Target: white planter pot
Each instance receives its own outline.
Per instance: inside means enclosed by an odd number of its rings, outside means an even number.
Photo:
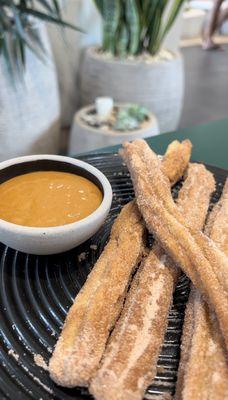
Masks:
[[[206,13],[205,11],[196,9],[191,9],[184,12],[184,21],[182,33],[182,38],[184,39],[195,38],[200,36],[202,31],[202,28]]]
[[[37,29],[39,29],[41,39],[45,47],[47,56],[45,62],[40,61],[31,51],[26,49],[26,68],[25,72],[21,78],[17,77],[14,84],[7,70],[4,60],[0,56],[0,162],[8,158],[37,153],[57,153],[59,149],[59,128],[60,112],[58,88],[55,67],[52,61],[52,56],[45,26],[42,24],[38,24]]]
[[[73,121],[70,138],[69,149],[69,154],[74,155],[78,153],[82,153],[88,151],[92,151],[98,148],[120,144],[126,140],[131,141],[137,138],[144,138],[152,136],[159,134],[159,129],[157,120],[155,116],[151,113],[149,115],[149,119],[146,127],[136,130],[122,132],[105,129],[100,129],[92,127],[85,123],[82,118],[83,115],[92,109],[94,109],[94,106],[89,106],[83,108],[75,114]],[[116,103],[115,105],[120,105],[120,103]]]
[[[81,105],[87,105],[93,103],[96,97],[101,96],[108,96],[113,97],[116,102],[130,102],[139,104],[145,106],[157,116],[161,132],[173,130],[177,127],[181,115],[184,87],[184,75],[182,55],[179,52],[173,53],[173,57],[168,60],[157,59],[148,62],[142,59],[124,60],[109,58],[98,53],[97,48],[91,47],[86,50],[80,73]]]

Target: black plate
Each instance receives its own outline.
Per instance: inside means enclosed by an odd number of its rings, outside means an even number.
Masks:
[[[20,253],[0,244],[1,265],[0,270],[0,393],[0,399],[22,400],[26,399],[47,400],[55,399],[62,400],[80,400],[93,399],[86,390],[78,388],[71,390],[58,387],[51,381],[47,372],[34,363],[34,354],[40,354],[48,362],[68,310],[75,296],[83,284],[87,276],[107,241],[112,223],[122,206],[133,198],[133,190],[128,171],[117,154],[96,154],[80,157],[84,160],[99,168],[111,182],[114,194],[112,208],[106,223],[94,237],[82,245],[69,252],[55,256],[33,256]],[[189,291],[188,279],[183,275],[180,279],[174,295],[174,302],[170,312],[167,332],[163,348],[158,363],[160,371],[144,397],[149,399],[151,394],[173,393],[175,384],[179,355],[179,345],[183,319],[183,314]],[[228,172],[214,167],[207,167],[214,173],[217,183],[217,189],[211,202],[217,202]],[[78,256],[85,252],[86,258],[79,261]]]

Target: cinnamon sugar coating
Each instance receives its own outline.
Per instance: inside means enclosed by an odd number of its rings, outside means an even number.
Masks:
[[[196,289],[192,289],[186,312],[182,338],[181,355],[175,399],[178,400],[189,400],[193,398],[196,400],[206,399],[221,400],[228,398],[228,361],[223,339],[219,331],[215,317],[210,311],[202,297]],[[225,254],[228,255],[228,182],[226,182],[222,195],[219,201],[214,207],[209,216],[205,231],[216,243]],[[193,309],[191,315],[189,315],[189,308]],[[191,335],[191,341],[187,340]],[[190,343],[186,347],[186,341]]]
[[[149,230],[154,233],[156,238],[167,253],[183,270],[189,277],[195,285],[205,297],[211,309],[214,310],[219,323],[220,328],[227,347],[228,347],[228,279],[227,257],[211,239],[197,229],[192,229],[189,223],[178,209],[172,198],[169,183],[167,179],[162,173],[160,167],[160,163],[156,155],[143,140],[137,140],[132,143],[125,143],[123,153],[125,161],[130,171],[133,182],[138,206]]]
[[[103,357],[101,366],[91,383],[90,390],[97,400],[142,400],[146,388],[155,376],[158,356],[163,342],[173,290],[178,274],[178,269],[169,257],[167,257],[159,245],[155,244],[147,257],[142,263],[135,276],[131,285],[121,316],[114,329]],[[214,188],[214,181],[211,174],[203,165],[191,164],[188,170],[188,174],[178,197],[178,208],[188,221],[191,228],[202,229],[206,216],[209,204],[210,196]]]
[[[115,222],[112,229],[109,241],[88,277],[82,289],[81,289],[69,311],[61,334],[49,363],[49,371],[52,379],[60,385],[69,387],[80,386],[86,386],[88,382],[98,365],[104,350],[108,336],[121,310],[129,280],[135,268],[143,256],[144,250],[143,236],[144,232],[144,225],[135,202],[131,202],[124,207]]]

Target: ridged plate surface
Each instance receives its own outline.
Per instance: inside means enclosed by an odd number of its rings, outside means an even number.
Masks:
[[[107,241],[112,223],[122,206],[133,198],[133,190],[128,171],[117,154],[96,154],[80,157],[98,168],[108,177],[111,182],[114,194],[112,209],[105,224],[94,237],[82,245],[67,253],[55,256],[36,256],[23,254],[13,250],[1,244],[0,249],[0,374],[0,399],[22,400],[27,399],[52,400],[81,400],[92,399],[86,390],[82,389],[67,390],[56,386],[50,379],[47,371],[37,366],[34,360],[34,355],[39,354],[48,362],[64,321],[67,312],[75,296],[82,286],[87,276]],[[150,399],[158,394],[173,393],[175,384],[179,355],[179,346],[185,305],[188,297],[189,287],[187,278],[183,275],[180,279],[174,295],[174,302],[170,311],[168,327],[163,348],[158,362],[159,368],[157,377],[148,390],[145,398]],[[217,190],[211,202],[217,201],[227,174],[224,170],[208,167],[214,173],[217,183]]]

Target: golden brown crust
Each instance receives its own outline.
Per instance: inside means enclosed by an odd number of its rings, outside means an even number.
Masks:
[[[135,203],[131,203],[124,207],[114,224],[109,242],[93,269],[69,312],[49,365],[50,374],[53,380],[60,385],[71,387],[78,385],[86,386],[91,377],[96,370],[104,350],[110,332],[120,312],[130,278],[143,253],[143,238],[144,226]],[[176,179],[180,179],[182,173],[187,167],[190,154],[186,156],[191,145],[178,143],[175,147],[176,162],[171,162],[174,152],[165,156],[165,172],[173,181],[175,172]],[[180,158],[185,161],[180,168]]]
[[[183,175],[189,163],[191,154],[192,146],[191,142],[187,139],[180,143],[180,142],[176,140],[170,143],[164,156],[162,162],[161,168],[164,175],[169,177],[171,185],[177,182]]]
[[[149,230],[153,232],[155,236],[165,250],[190,278],[194,284],[205,296],[211,307],[215,311],[227,348],[228,346],[228,311],[227,278],[228,273],[227,264],[227,257],[218,248],[213,241],[197,230],[192,229],[179,211],[172,198],[168,181],[161,171],[158,159],[143,140],[137,140],[132,143],[126,143],[124,146],[124,158],[129,168],[134,185],[137,203]]]
[[[135,202],[131,202],[124,207],[115,222],[111,234],[110,239],[108,243],[82,288],[68,314],[60,337],[58,341],[49,364],[50,375],[55,382],[63,386],[72,387],[79,385],[86,385],[88,381],[97,367],[104,350],[109,333],[113,326],[120,312],[125,295],[129,279],[133,272],[135,267],[142,257],[144,250],[143,240],[144,226]]]
[[[211,318],[211,314],[206,303],[203,300],[198,291],[196,291],[194,301],[193,332],[189,358],[185,367],[184,380],[183,379],[182,391],[180,399],[187,400],[194,398],[194,400],[208,399],[219,400],[223,400],[227,398],[228,394],[228,376],[227,363],[223,346],[222,337],[215,323]]]
[[[175,399],[178,400],[189,400],[193,398],[196,400],[206,399],[221,400],[228,398],[228,372],[227,355],[224,348],[223,340],[217,326],[217,322],[214,317],[210,312],[207,305],[194,288],[191,294],[192,300],[188,303],[193,303],[194,311],[190,319],[186,313],[185,320],[185,324],[189,325],[189,318],[192,327],[187,326],[183,331],[182,340],[182,348]],[[205,230],[223,251],[228,255],[227,242],[228,238],[227,234],[228,222],[228,216],[227,212],[228,202],[228,185],[226,183],[220,200],[214,208],[209,217],[207,225]],[[190,331],[192,337],[191,346],[186,350],[185,344]],[[188,353],[186,358],[186,352]]]
[[[222,249],[225,254],[228,254],[228,221],[228,206],[228,180],[226,180],[220,201],[215,205],[212,211],[209,216],[206,227],[205,232],[207,236],[211,237],[216,244],[217,244],[220,249]]]
[[[167,314],[172,296],[173,284],[174,279],[170,270],[164,267],[164,263],[156,256],[154,252],[150,252],[144,263],[140,267],[135,276],[130,288],[125,305],[120,318],[115,327],[105,354],[102,365],[100,369],[91,383],[89,390],[97,400],[116,400],[141,399],[148,384],[156,372],[156,361],[161,344],[161,337],[166,328],[167,318],[159,318],[159,314]]]
[[[185,376],[186,368],[190,355],[191,346],[192,342],[192,337],[194,330],[193,321],[194,323],[194,304],[195,290],[196,289],[192,288],[186,308],[185,312],[185,316],[181,341],[181,356],[178,369],[178,376],[175,393],[175,400],[182,400],[182,393]]]
[[[90,386],[90,391],[97,400],[138,400],[142,398],[146,388],[155,376],[158,356],[162,345],[167,323],[167,318],[172,297],[173,288],[178,272],[176,267],[159,246],[155,244],[153,248],[138,270],[134,278],[130,289],[120,318],[113,331],[103,358],[102,364]],[[179,193],[178,204],[179,208],[188,220],[191,227],[199,229],[203,227],[207,212],[211,193],[213,189],[211,173],[202,165],[192,164],[189,168],[187,177],[182,188]]]

